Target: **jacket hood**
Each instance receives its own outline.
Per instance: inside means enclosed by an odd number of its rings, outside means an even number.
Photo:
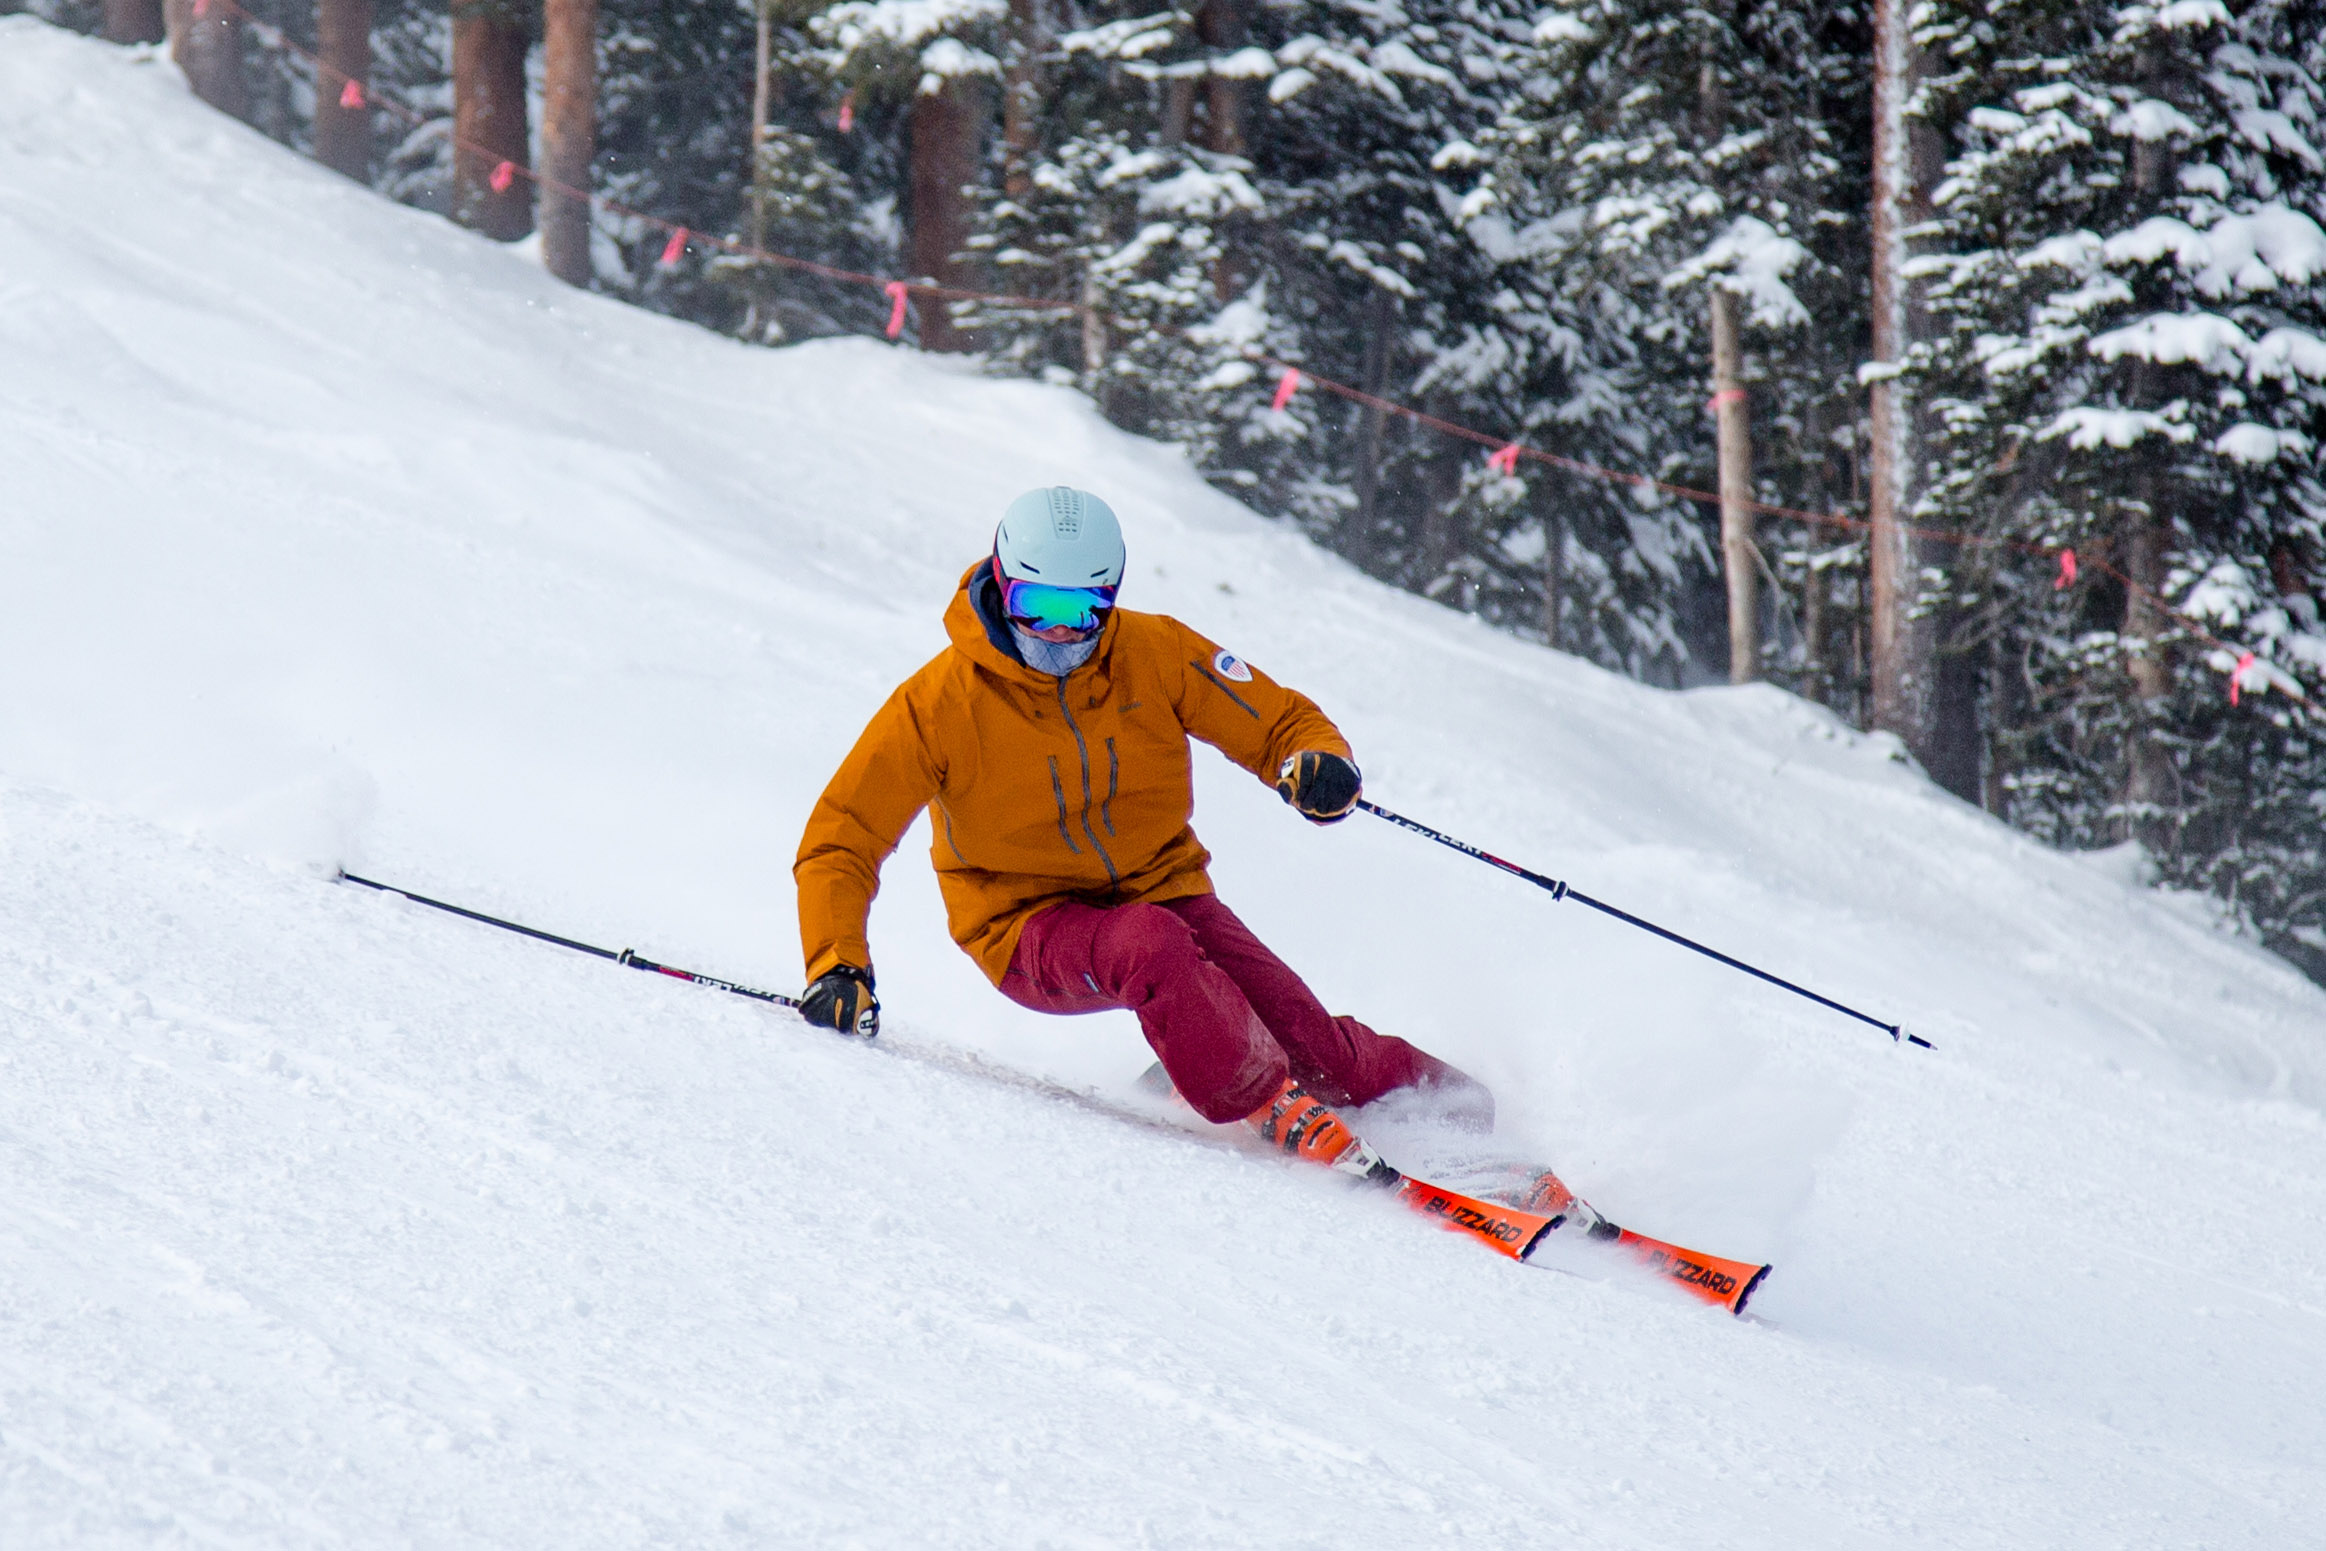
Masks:
[[[1018,653],[1001,610],[999,587],[993,579],[989,562],[981,559],[967,570],[943,617],[951,645],[979,667],[1009,680],[1046,690],[1057,681],[1053,676],[1026,665]],[[1067,676],[1071,679],[1106,663],[1119,628],[1119,609],[1110,611],[1095,653]]]

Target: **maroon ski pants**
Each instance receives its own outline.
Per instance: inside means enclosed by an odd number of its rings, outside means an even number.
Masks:
[[[1072,901],[1044,909],[1026,924],[1000,989],[1019,1005],[1055,1015],[1130,1009],[1179,1093],[1205,1118],[1220,1124],[1246,1117],[1278,1093],[1288,1073],[1328,1105],[1363,1105],[1399,1088],[1418,1085],[1476,1087],[1470,1078],[1398,1037],[1381,1035],[1353,1018],[1331,1016],[1297,975],[1260,942],[1224,903],[1208,894],[1161,902],[1100,907]]]

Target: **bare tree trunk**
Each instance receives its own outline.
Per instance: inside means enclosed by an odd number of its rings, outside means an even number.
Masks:
[[[1899,734],[1919,754],[1928,737],[1933,646],[1930,622],[1913,618],[1919,583],[1919,560],[1907,524],[1918,490],[1918,458],[1911,405],[1898,377],[1885,374],[1871,384],[1869,588],[1873,726]],[[1877,367],[1896,368],[1910,346],[1905,234],[1916,202],[1906,106],[1915,75],[1906,0],[1874,0],[1874,119],[1872,227],[1872,356]]]
[[[168,33],[162,0],[104,0],[102,8],[102,36],[108,41],[121,44],[160,42]]]
[[[2126,573],[2134,585],[2127,589],[2123,625],[2126,669],[2136,698],[2128,752],[2125,799],[2132,812],[2125,834],[2159,848],[2166,837],[2161,814],[2174,804],[2176,780],[2168,752],[2156,733],[2171,686],[2170,666],[2163,640],[2171,621],[2159,598],[2167,573],[2166,523],[2150,502],[2134,517],[2126,546]],[[2153,477],[2142,484],[2153,487]]]
[[[1031,167],[1039,136],[1039,62],[1050,37],[1044,0],[1010,0],[1009,59],[1003,85],[1004,190],[1012,199],[1031,193]]]
[[[1736,295],[1716,284],[1709,290],[1722,548],[1727,593],[1731,684],[1746,684],[1760,678],[1758,572],[1752,490],[1749,409],[1741,382],[1742,370]]]
[[[196,0],[166,0],[164,12],[173,61],[182,69],[197,97],[226,114],[246,119],[249,112],[249,93],[243,64],[240,13],[221,5],[207,6],[205,15],[195,15]]]
[[[1829,677],[1829,580],[1825,570],[1817,566],[1813,551],[1804,572],[1802,629],[1804,638],[1805,662],[1802,688],[1809,697],[1821,703],[1830,704],[1833,699]]]
[[[2126,591],[2122,630],[2127,670],[2136,700],[2127,756],[2125,803],[2131,814],[2125,834],[2160,852],[2170,844],[2170,825],[2165,816],[2177,799],[2177,781],[2169,750],[2160,735],[2172,677],[2164,636],[2171,622],[2161,594],[2167,583],[2171,520],[2165,515],[2164,474],[2153,459],[2146,457],[2135,487],[2138,496],[2125,540],[2125,570],[2132,584]],[[2165,188],[2176,170],[2168,141],[2142,141],[2135,144],[2133,162],[2134,184],[2139,193],[2152,197]],[[2132,397],[2136,405],[2150,402],[2153,374],[2143,362],[2133,370]]]
[[[1240,157],[1245,154],[1252,82],[1242,77],[1215,74],[1209,78],[1206,105],[1206,145],[1214,153]],[[1197,17],[1199,34],[1210,47],[1229,54],[1249,44],[1251,0],[1208,0]],[[1224,254],[1214,263],[1212,277],[1216,300],[1224,305],[1239,291],[1242,276]]]
[[[569,285],[586,288],[592,277],[590,191],[595,150],[598,0],[544,0],[544,116],[542,128],[542,161],[537,216],[542,230],[544,267]],[[753,136],[756,148],[762,119],[755,119]]]
[[[767,169],[764,162],[768,116],[772,105],[772,0],[757,0],[756,13],[752,120],[749,141],[749,167],[748,172],[750,225],[747,238],[752,247],[764,248],[766,241],[766,201]]]
[[[1093,398],[1098,398],[1098,373],[1107,371],[1107,321],[1098,315],[1098,277],[1087,270],[1082,271],[1082,377]]]
[[[1554,512],[1547,512],[1543,518],[1543,528],[1546,542],[1545,563],[1544,622],[1548,644],[1555,650],[1563,647],[1563,598],[1565,575],[1565,525]]]
[[[1998,643],[1989,643],[1986,665],[1987,685],[1985,696],[1992,722],[2003,723],[2008,716],[2014,693],[2014,665],[2008,652]],[[2002,748],[1998,745],[1990,747],[1982,768],[1980,804],[1985,811],[1999,818],[2005,818],[2010,792],[2008,781],[2011,771],[2005,760]]]
[[[527,41],[523,28],[500,6],[479,1],[456,5],[452,30],[455,104],[454,215],[463,223],[496,240],[514,241],[531,230],[532,189],[522,173],[530,164],[525,71]],[[496,173],[505,162],[511,168],[494,187]]]
[[[372,0],[316,0],[317,51],[321,67],[317,71],[313,150],[318,160],[355,181],[369,182],[372,145],[371,111],[366,92],[371,65]]]
[[[1378,510],[1380,464],[1385,413],[1375,405],[1361,406],[1354,482],[1360,532],[1373,533]],[[1396,301],[1386,289],[1374,285],[1368,295],[1362,386],[1367,394],[1380,398],[1386,385],[1390,336],[1396,321]]]
[[[1159,132],[1160,142],[1165,145],[1177,145],[1185,142],[1189,136],[1197,83],[1191,77],[1177,76],[1168,79],[1165,84],[1165,102]]]
[[[1250,82],[1240,77],[1213,75],[1208,82],[1206,146],[1215,153],[1241,156],[1245,153]],[[1207,46],[1229,54],[1248,45],[1251,0],[1208,0],[1198,15],[1198,33]]]
[[[914,274],[946,286],[959,286],[964,278],[958,257],[968,239],[968,187],[976,176],[980,155],[979,82],[958,77],[946,80],[939,91],[916,94],[909,111],[910,181],[909,264]],[[923,298],[918,336],[923,349],[962,352],[971,347],[942,300]]]

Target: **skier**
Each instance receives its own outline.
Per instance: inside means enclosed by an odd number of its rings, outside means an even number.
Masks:
[[[992,554],[969,568],[944,617],[951,644],[894,692],[868,725],[814,807],[794,866],[808,982],[801,1009],[809,1021],[846,1032],[875,1033],[879,1014],[866,923],[881,866],[917,813],[932,807],[932,853],[954,938],[1013,1002],[1049,1014],[1131,1009],[1179,1095],[1214,1124],[1247,1119],[1288,1150],[1364,1175],[1376,1160],[1331,1111],[1410,1089],[1450,1122],[1490,1130],[1493,1099],[1474,1079],[1404,1041],[1335,1015],[1216,897],[1193,829],[1189,736],[1211,743],[1316,824],[1338,823],[1354,810],[1362,779],[1344,739],[1314,703],[1169,617],[1116,608],[1126,554],[1116,514],[1095,494],[1056,486],[1020,495],[1000,520]]]

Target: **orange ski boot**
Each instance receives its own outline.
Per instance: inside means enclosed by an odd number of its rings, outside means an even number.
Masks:
[[[1292,1155],[1384,1187],[1396,1185],[1403,1179],[1330,1108],[1314,1098],[1295,1080],[1288,1080],[1278,1094],[1245,1120],[1265,1140]]]

